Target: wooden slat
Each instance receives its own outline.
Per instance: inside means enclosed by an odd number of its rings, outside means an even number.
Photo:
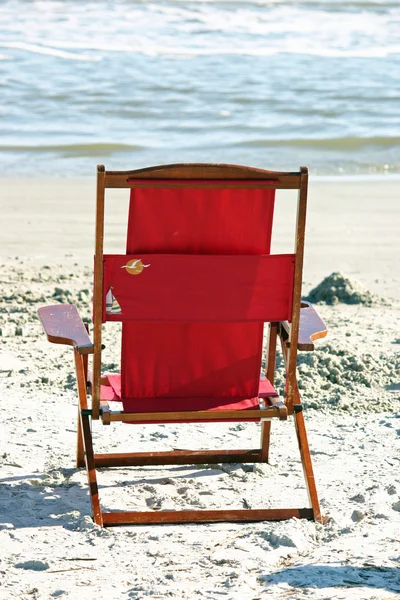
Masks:
[[[93,346],[86,329],[75,306],[67,304],[58,304],[39,308],[38,311],[39,317],[42,324],[48,340],[53,343],[60,344],[71,345],[81,354],[89,354],[93,352]]]
[[[198,411],[154,412],[133,413],[123,412],[110,412],[110,421],[135,422],[154,422],[165,421],[174,422],[203,420],[207,421],[236,419],[243,421],[250,419],[275,418],[279,418],[280,414],[278,409],[240,410],[216,410]]]
[[[306,519],[313,520],[313,510],[309,508],[289,508],[287,509],[247,509],[202,510],[198,511],[194,510],[183,511],[133,512],[103,512],[103,523],[105,527],[133,524],[171,524],[209,522],[242,522],[269,521],[277,521],[286,520],[291,518]]]
[[[287,189],[298,189],[300,184],[300,173],[294,172],[289,172],[270,171],[237,165],[199,163],[193,164],[182,164],[162,165],[143,169],[128,171],[107,171],[105,175],[105,188],[127,188],[136,187],[137,183],[129,181],[133,179],[174,179],[189,180],[194,179],[255,180],[264,180],[264,186],[267,179],[276,180],[272,187]],[[190,180],[187,184],[191,187]]]
[[[298,349],[302,351],[310,351],[314,350],[314,346],[313,341],[326,337],[328,329],[313,307],[309,302],[301,301],[300,324],[298,340]],[[282,321],[281,324],[287,333],[290,334],[290,324],[286,321]],[[290,348],[290,342],[287,342],[286,346]]]
[[[106,183],[105,188],[125,188],[150,187],[147,185],[141,185],[131,181],[129,175],[114,175],[107,173],[105,179]],[[289,179],[279,179],[273,184],[271,184],[271,188],[278,189],[298,189],[297,177],[295,176]],[[217,187],[226,188],[232,187],[237,188],[241,186],[235,185],[230,186],[225,184],[220,186],[218,184],[213,187],[219,188]],[[188,183],[187,187],[192,188],[199,188],[206,187],[199,184],[195,185]],[[165,185],[166,188],[171,187],[185,187],[182,185],[177,186],[172,184],[169,186]],[[244,184],[243,188],[249,187]],[[264,184],[259,187],[266,187]]]
[[[242,450],[202,450],[198,451],[186,450],[181,450],[158,452],[123,453],[105,454],[95,454],[94,458],[96,467],[142,466],[149,465],[188,465],[218,463],[252,463],[261,462],[261,457],[260,450],[256,449],[246,449]]]

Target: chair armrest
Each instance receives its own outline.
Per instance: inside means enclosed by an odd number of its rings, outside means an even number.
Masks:
[[[298,350],[309,351],[314,350],[314,346],[313,341],[325,337],[327,334],[327,328],[311,304],[305,301],[301,301],[300,319],[300,323],[298,341]],[[286,321],[282,321],[281,325],[288,335],[290,334],[290,324]],[[287,342],[287,346],[290,347],[290,342]]]
[[[58,304],[38,309],[39,317],[48,340],[53,343],[60,344],[71,345],[81,354],[88,354],[93,353],[93,344],[75,306],[67,304]]]

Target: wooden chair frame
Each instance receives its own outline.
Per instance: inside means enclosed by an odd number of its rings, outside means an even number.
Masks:
[[[97,170],[97,193],[94,280],[94,342],[92,343],[75,307],[70,305],[56,305],[39,309],[39,315],[49,342],[73,345],[79,398],[78,417],[77,467],[86,466],[94,520],[99,526],[112,526],[124,524],[281,520],[296,517],[324,521],[320,509],[296,376],[297,351],[314,349],[313,341],[326,335],[326,327],[309,303],[301,302],[301,292],[307,200],[308,172],[307,167],[301,167],[299,172],[278,172],[232,165],[196,164],[177,164],[130,171],[107,171],[101,164]],[[107,382],[101,377],[103,263],[105,189],[111,188],[147,187],[151,179],[176,180],[187,180],[187,187],[194,187],[190,180],[196,180],[196,187],[202,187],[201,180],[223,181],[223,187],[227,187],[227,180],[234,180],[235,187],[252,179],[252,188],[258,180],[264,189],[266,186],[277,189],[298,189],[295,247],[295,265],[293,299],[291,322],[271,323],[267,357],[266,376],[273,386],[276,361],[276,350],[278,338],[280,339],[286,372],[286,391],[284,401],[272,397],[261,410],[246,410],[245,419],[256,418],[261,420],[261,440],[260,449],[151,452],[111,454],[94,454],[91,431],[91,422],[100,418],[105,425],[113,421],[134,422],[149,421],[153,422],[231,419],[243,419],[243,411],[237,410],[135,413],[111,410],[108,403],[100,400],[100,386]],[[120,512],[102,512],[100,505],[95,467],[220,463],[268,462],[271,424],[272,418],[284,420],[293,416],[310,505],[310,508],[270,509],[212,510]],[[88,354],[93,354],[93,373],[91,379],[91,408],[88,404]],[[171,187],[177,184],[171,181]]]

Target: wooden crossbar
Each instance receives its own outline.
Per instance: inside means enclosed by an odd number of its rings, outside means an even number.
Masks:
[[[202,464],[225,463],[254,463],[262,461],[260,449],[244,449],[242,450],[201,450],[197,451],[189,450],[176,450],[161,452],[118,453],[102,454],[94,454],[95,467],[143,466],[156,465],[189,465]]]
[[[107,421],[133,422],[137,422],[141,423],[147,421],[155,423],[165,421],[172,422],[189,421],[201,421],[199,420],[212,421],[236,419],[242,422],[249,419],[282,418],[279,408],[273,408],[268,409],[246,410],[218,410],[196,411],[157,412],[133,413],[118,411],[107,413]]]
[[[223,187],[227,186],[226,180],[243,181],[244,186],[254,186],[258,183],[262,186],[270,186],[277,189],[298,189],[300,185],[300,172],[286,172],[274,171],[236,165],[222,164],[179,164],[163,165],[130,171],[105,171],[104,165],[98,165],[98,171],[105,174],[104,182],[106,188],[130,188],[149,185],[145,180],[155,180],[153,185],[157,185],[157,180],[171,180],[170,187],[176,185],[173,180],[180,180],[179,184],[181,188],[186,185],[192,187],[191,180],[195,180],[195,185],[202,185],[198,180],[205,179],[204,187],[208,185],[210,180],[215,180],[218,187],[218,180],[224,180]]]
[[[234,522],[279,521],[293,518],[313,520],[314,516],[313,509],[309,508],[265,509],[242,509],[232,510],[228,508],[223,510],[202,510],[166,511],[148,512],[150,511],[136,512],[127,511],[125,512],[102,512],[103,524],[106,527],[133,524],[179,524],[183,523]]]

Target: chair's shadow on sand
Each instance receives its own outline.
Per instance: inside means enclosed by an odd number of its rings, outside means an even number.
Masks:
[[[16,529],[28,527],[64,526],[73,530],[74,511],[79,511],[82,516],[90,514],[90,500],[87,489],[76,483],[69,482],[67,477],[66,481],[59,485],[55,485],[48,482],[44,474],[35,473],[30,475],[11,476],[0,479],[0,499],[1,523],[12,525]],[[70,476],[75,473],[76,469],[64,469]],[[13,484],[14,480],[20,483]],[[2,528],[7,528],[6,524]]]
[[[264,581],[270,586],[275,584],[286,583],[295,588],[304,589],[315,588],[319,589],[332,588],[350,588],[365,587],[377,589],[385,589],[391,592],[400,592],[400,587],[399,568],[393,567],[383,567],[376,565],[368,565],[361,567],[349,566],[338,564],[331,564],[327,565],[307,565],[287,568],[272,575],[268,575],[264,577]]]
[[[64,480],[58,484],[49,480],[45,474],[36,473],[32,474],[11,476],[0,479],[0,523],[12,525],[16,529],[28,527],[61,526],[74,530],[74,523],[77,527],[82,517],[91,515],[90,499],[86,483],[82,487],[79,482],[70,481],[69,479],[81,471],[74,468],[57,469],[64,475]],[[119,474],[116,479],[122,478],[124,481],[109,484],[99,481],[99,487],[100,497],[107,488],[123,487],[127,485],[156,484],[167,484],[171,478],[178,481],[182,479],[204,477],[217,476],[221,474],[221,469],[196,469],[196,466],[169,466],[162,477],[154,477],[154,466],[152,475],[145,477],[146,469],[140,468],[131,471],[128,480],[126,475]],[[99,469],[100,477],[103,469]]]

